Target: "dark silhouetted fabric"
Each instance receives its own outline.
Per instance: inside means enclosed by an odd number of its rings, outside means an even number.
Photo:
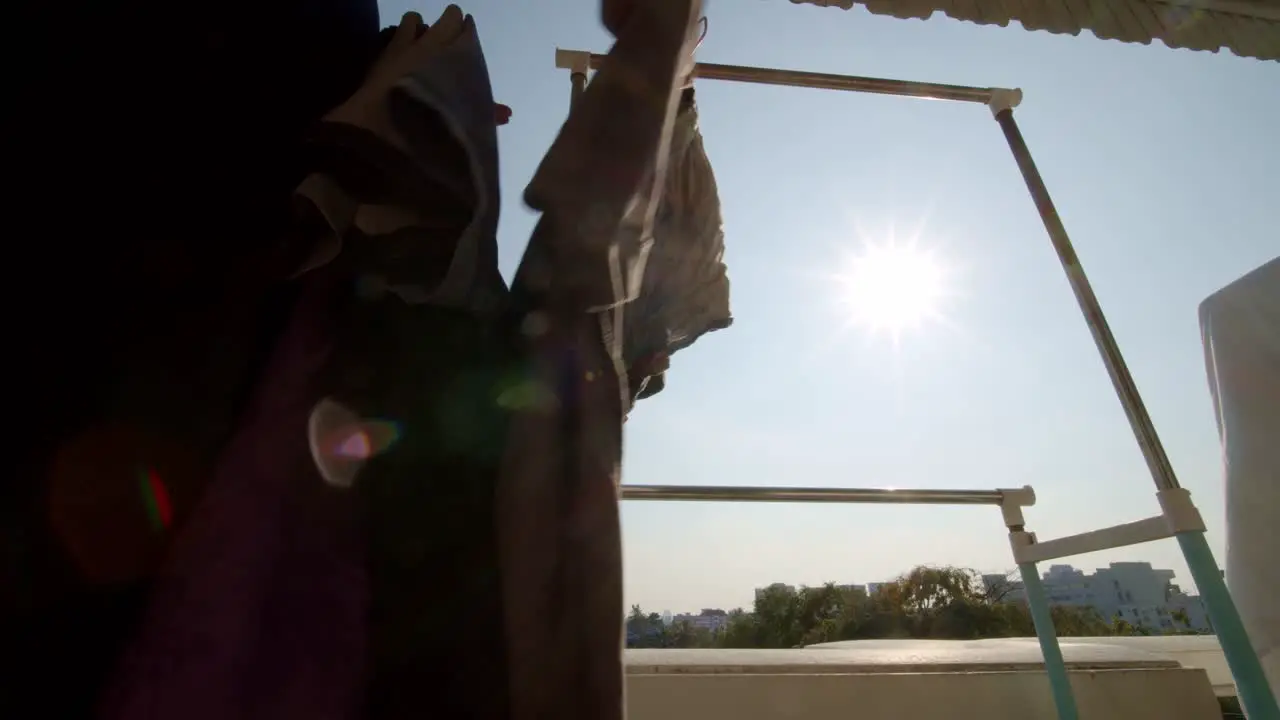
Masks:
[[[0,637],[4,638],[0,717],[88,718],[124,642],[133,632],[156,565],[198,498],[298,291],[275,281],[273,262],[290,225],[289,197],[305,171],[299,140],[306,129],[357,87],[377,49],[378,16],[375,0],[286,0],[260,5],[111,1],[21,4],[11,28],[23,38],[23,68],[7,84],[6,167],[12,179],[8,201],[33,231],[3,282],[11,446],[17,455],[0,486]],[[148,526],[138,476],[150,470],[160,476],[171,500],[171,525],[158,529]]]
[[[497,273],[497,147],[493,97],[475,22],[452,6],[429,28],[385,33],[347,60],[369,70],[361,87],[314,102],[315,115],[255,117],[252,101],[272,83],[231,74],[207,82],[247,83],[244,93],[212,116],[280,139],[288,148],[265,163],[274,170],[236,192],[197,172],[182,211],[233,237],[216,261],[196,262],[195,250],[175,248],[174,273],[152,292],[172,304],[117,323],[103,404],[55,447],[48,546],[65,555],[67,603],[43,619],[71,618],[94,630],[74,679],[83,694],[51,716],[141,720],[460,718],[531,720],[621,720],[623,714],[621,546],[618,509],[623,420],[633,401],[628,348],[654,345],[666,354],[729,322],[717,198],[687,107],[681,115],[679,79],[688,75],[700,2],[671,0],[638,4],[597,76],[580,98],[525,194],[541,217],[510,291]],[[331,407],[392,432],[338,480],[315,428],[318,411]],[[145,526],[108,547],[112,529],[93,508],[104,501]],[[211,173],[266,147],[251,143],[201,165]],[[637,312],[628,306],[650,291],[663,296]],[[62,632],[60,651],[74,654],[77,640]],[[172,335],[145,325],[168,319]]]

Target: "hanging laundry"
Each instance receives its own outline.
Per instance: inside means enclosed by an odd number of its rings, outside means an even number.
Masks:
[[[1275,601],[1275,590],[1280,587],[1280,568],[1274,560],[1275,519],[1280,512],[1280,448],[1275,441],[1280,435],[1280,256],[1266,262],[1203,300],[1199,309],[1203,345],[1210,392],[1221,441],[1226,501],[1226,577],[1239,612],[1271,685],[1280,689],[1280,609]]]
[[[726,328],[732,323],[729,299],[730,286],[723,260],[724,238],[718,189],[699,128],[693,87],[683,89],[672,136],[666,181],[655,221],[654,243],[646,264],[640,295],[626,307],[625,351],[633,396],[637,400],[662,391],[671,354],[689,346],[706,333]]]
[[[122,661],[102,715],[113,720],[457,717],[532,720],[607,720],[623,716],[621,556],[617,490],[623,417],[632,400],[627,361],[626,303],[643,296],[672,150],[681,79],[689,74],[699,1],[638,2],[607,61],[571,113],[525,196],[543,214],[509,293],[497,273],[496,115],[475,23],[452,5],[429,30],[407,15],[360,92],[307,136],[309,164],[295,195],[291,250],[300,297],[207,491],[174,546],[138,636]],[[354,417],[354,426],[392,428],[385,442],[344,445],[342,482],[333,482],[316,412],[324,412],[324,434]],[[655,311],[669,349],[707,324]],[[672,298],[687,294],[662,273]]]
[[[521,720],[620,719],[623,714],[621,545],[617,486],[620,481],[623,418],[632,401],[624,344],[626,304],[641,294],[646,261],[655,242],[655,218],[666,183],[680,86],[692,69],[701,0],[658,0],[636,4],[603,65],[577,101],[526,191],[526,203],[542,213],[513,284],[514,306],[520,315],[533,379],[555,390],[555,402],[520,409],[512,417],[498,490],[497,524],[503,575],[507,654],[511,675],[511,717]]]

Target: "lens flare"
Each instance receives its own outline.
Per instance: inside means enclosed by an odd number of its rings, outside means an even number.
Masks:
[[[319,402],[313,410],[308,421],[308,440],[313,460],[322,479],[332,487],[350,488],[367,461],[389,449],[400,437],[399,427],[394,422],[361,418],[341,404],[328,399]]]

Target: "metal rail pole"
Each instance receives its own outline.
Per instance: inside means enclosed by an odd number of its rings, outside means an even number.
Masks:
[[[1024,498],[1020,505],[1034,504],[1034,494],[1029,487],[1013,490],[971,490],[824,488],[732,486],[626,485],[622,485],[622,499],[634,500],[785,502],[822,503],[935,504],[962,505],[1003,505],[1008,497],[1016,494]]]
[[[1025,504],[1014,497],[1001,506],[1004,522],[1009,532],[1010,547],[1022,577],[1024,590],[1038,641],[1042,654],[1053,700],[1059,720],[1078,720],[1078,711],[1065,662],[1057,636],[1047,595],[1040,579],[1035,561],[1025,558],[1024,554],[1027,548],[1036,546],[1036,535],[1027,531],[1022,508]]]
[[[1018,566],[1037,637],[1044,659],[1046,670],[1059,720],[1077,720],[1078,712],[1065,663],[1057,637],[1047,596],[1035,563],[1020,563]]]
[[[1147,464],[1163,505],[1166,497],[1182,491],[1174,471],[1143,401],[1041,176],[1013,116],[1012,107],[1000,107],[993,103],[992,111],[1006,139],[1084,316]],[[1280,719],[1275,697],[1202,530],[1185,530],[1174,533],[1193,578],[1202,595],[1237,686],[1242,705],[1250,718]]]
[[[992,109],[1003,132],[1093,337],[1158,490],[1181,487],[1098,301],[1086,276],[1043,180],[1015,121],[1011,108]]]
[[[696,63],[694,73],[694,78],[760,84],[846,91],[987,104],[1000,88],[987,88],[799,71],[706,63]],[[606,59],[605,55],[580,51],[556,49],[556,63],[558,68],[579,72],[584,65],[589,69],[598,69]]]

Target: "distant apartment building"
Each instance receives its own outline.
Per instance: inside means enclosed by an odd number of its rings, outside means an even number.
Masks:
[[[695,627],[715,632],[725,627],[729,621],[729,616],[724,610],[718,610],[705,609],[696,615],[687,613],[675,614],[667,624],[686,622]]]
[[[1118,562],[1087,574],[1069,565],[1053,565],[1041,576],[1050,605],[1091,606],[1105,619],[1119,618],[1131,624],[1157,632],[1185,629],[1208,631],[1211,627],[1199,596],[1183,594],[1173,582],[1174,571],[1165,569],[1155,569],[1147,562]],[[1003,587],[1005,601],[1025,601],[1025,593],[1019,581],[1010,580],[1004,575],[983,575],[983,581],[988,589]],[[1174,615],[1186,614],[1186,622],[1179,622]]]
[[[865,584],[839,584],[835,585],[836,589],[848,592],[853,592],[869,594],[874,593],[874,588],[884,583],[869,583]],[[774,583],[768,586],[755,589],[755,599],[758,601],[765,592],[776,589],[792,593],[797,591],[796,586],[782,583]]]
[[[1187,594],[1178,590],[1172,593],[1167,604],[1172,616],[1179,611],[1186,616],[1183,620],[1173,616],[1175,627],[1180,629],[1184,628],[1204,632],[1211,632],[1213,628],[1206,608],[1200,596]]]

